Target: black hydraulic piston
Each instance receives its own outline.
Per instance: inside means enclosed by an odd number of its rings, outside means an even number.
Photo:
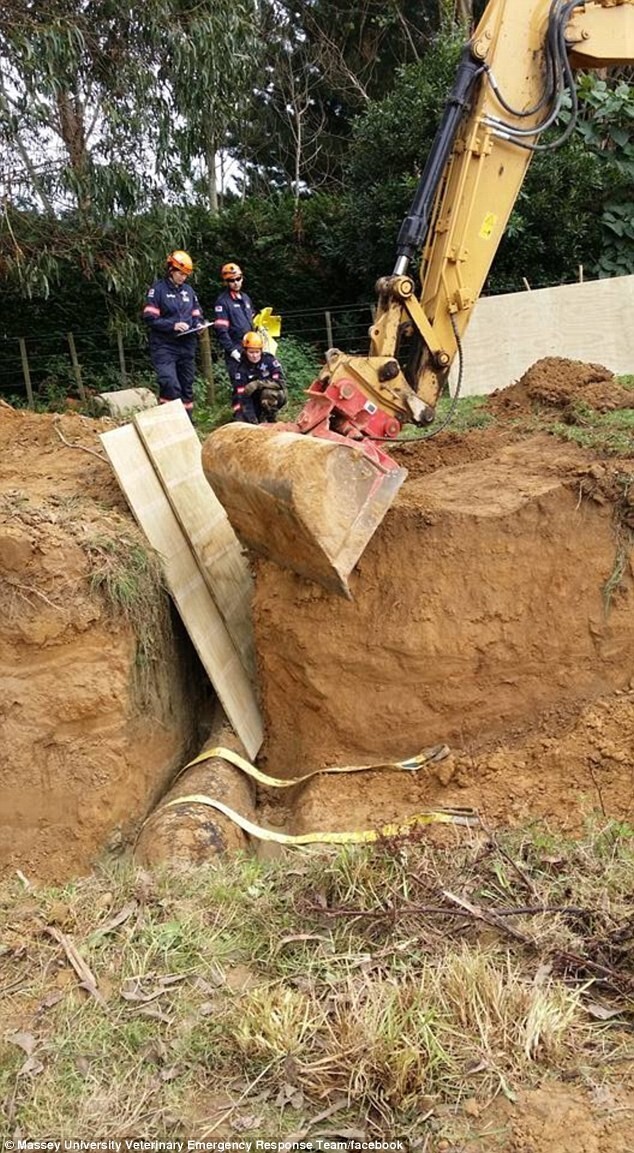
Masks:
[[[476,80],[482,74],[482,62],[473,56],[469,43],[463,51],[453,87],[447,101],[441,121],[408,213],[401,225],[397,240],[397,260],[394,273],[400,275],[406,271],[409,263],[414,257],[426,234],[437,190],[453,147],[458,128],[465,112],[472,104]]]

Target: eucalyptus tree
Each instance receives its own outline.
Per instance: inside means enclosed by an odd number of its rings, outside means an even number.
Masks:
[[[0,186],[6,212],[0,224],[0,245],[5,271],[16,276],[25,292],[42,292],[71,267],[115,290],[136,291],[139,269],[148,267],[154,230],[139,224],[138,213],[150,213],[161,249],[166,242],[160,226],[166,206],[189,201],[202,186],[210,210],[216,210],[215,180],[216,156],[245,91],[250,94],[258,14],[256,0],[147,0],[140,6],[113,0],[5,0],[0,10]],[[183,234],[170,237],[175,245],[186,241],[184,215]]]
[[[420,60],[427,50],[432,37],[447,16],[445,0],[261,0],[262,41],[259,54],[260,68],[253,101],[233,135],[233,146],[247,172],[252,191],[268,187],[293,190],[340,189],[353,118],[392,88],[399,65]]]

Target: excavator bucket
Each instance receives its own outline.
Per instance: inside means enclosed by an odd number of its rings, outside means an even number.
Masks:
[[[392,463],[387,469],[374,462],[358,443],[343,438],[331,439],[304,435],[273,425],[255,426],[236,422],[219,428],[207,438],[202,451],[203,470],[242,543],[255,552],[350,599],[348,578],[406,477],[408,472]]]

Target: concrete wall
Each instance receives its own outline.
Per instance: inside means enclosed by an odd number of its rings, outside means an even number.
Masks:
[[[504,388],[518,380],[530,365],[545,356],[558,356],[602,364],[617,374],[634,373],[634,275],[481,298],[477,303],[464,340],[464,371],[461,395],[480,395]],[[453,394],[457,380],[458,364],[453,365],[450,380]]]

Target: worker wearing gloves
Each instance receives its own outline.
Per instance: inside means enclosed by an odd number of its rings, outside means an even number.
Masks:
[[[224,264],[221,270],[221,277],[226,287],[216,300],[213,327],[224,353],[227,370],[232,384],[242,356],[242,339],[246,333],[254,330],[253,319],[255,315],[255,309],[249,296],[242,291],[243,273],[237,264],[231,262]]]
[[[193,385],[195,373],[196,331],[203,326],[202,312],[196,294],[186,282],[194,269],[190,255],[180,249],[169,253],[165,275],[154,283],[147,294],[142,320],[148,325],[150,355],[157,375],[160,404],[180,399],[191,418],[193,411]]]
[[[232,402],[233,420],[252,424],[271,423],[276,421],[278,411],[286,404],[287,394],[281,364],[272,354],[263,351],[263,337],[258,333],[251,331],[245,334],[242,341],[242,352],[233,377]]]

